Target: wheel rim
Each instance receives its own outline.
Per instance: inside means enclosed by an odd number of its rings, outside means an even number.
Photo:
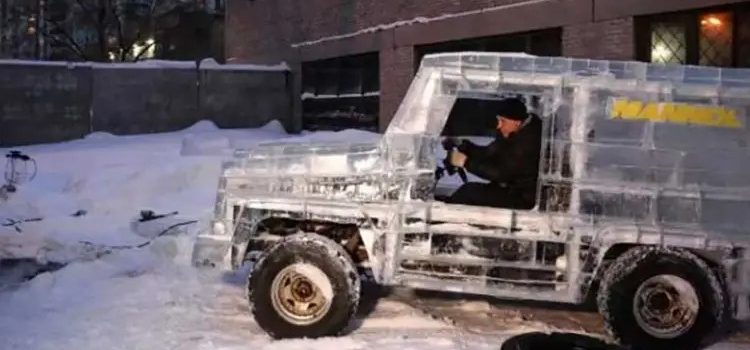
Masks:
[[[634,295],[633,311],[636,322],[644,331],[653,336],[662,339],[670,339],[678,337],[687,332],[694,324],[697,318],[699,309],[699,302],[696,290],[689,282],[679,276],[671,275],[658,275],[648,279],[641,284]]]
[[[324,272],[314,265],[303,263],[296,263],[283,269],[277,274],[272,283],[271,290],[272,304],[277,313],[285,320],[290,323],[301,326],[311,325],[322,319],[330,309],[333,295],[331,282]]]

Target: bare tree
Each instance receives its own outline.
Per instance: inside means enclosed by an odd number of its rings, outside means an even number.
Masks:
[[[180,0],[49,0],[52,2],[57,1],[56,10],[50,9],[43,19],[44,23],[42,33],[48,40],[66,49],[78,59],[88,61],[139,61],[156,45],[153,37],[158,28],[160,18],[177,7],[186,5]]]

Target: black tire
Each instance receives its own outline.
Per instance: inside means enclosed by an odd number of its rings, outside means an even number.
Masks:
[[[722,323],[725,306],[723,289],[718,279],[705,262],[692,253],[684,250],[656,247],[636,247],[624,253],[610,266],[601,282],[597,298],[598,309],[604,318],[609,333],[623,344],[631,345],[635,350],[648,349],[677,349],[684,350],[700,348]],[[675,276],[688,283],[692,290],[686,293],[683,288],[670,289],[687,296],[692,292],[697,299],[697,310],[692,322],[680,322],[682,329],[671,334],[658,333],[659,337],[654,335],[658,327],[652,327],[650,332],[638,323],[647,324],[643,316],[637,316],[634,307],[636,295],[641,287],[645,288],[657,276]],[[689,301],[681,305],[690,305]]]
[[[531,332],[512,337],[503,343],[501,350],[598,350],[623,350],[619,346],[607,343],[599,339],[580,334],[566,333],[555,333],[547,334],[539,332]]]
[[[337,243],[320,235],[303,233],[286,237],[272,247],[259,259],[248,281],[248,297],[254,317],[259,326],[274,338],[313,338],[338,335],[345,329],[356,312],[360,294],[360,280],[355,266],[347,252]],[[278,288],[274,290],[274,282],[278,275],[291,266],[299,266],[299,264],[308,264],[314,266],[325,275],[332,292],[331,297],[326,299],[331,305],[322,312],[320,316],[311,323],[302,324],[290,322],[278,308],[284,309],[284,306],[275,306],[273,293],[278,293]]]

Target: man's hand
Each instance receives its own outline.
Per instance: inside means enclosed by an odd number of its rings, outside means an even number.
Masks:
[[[457,150],[455,150],[451,152],[450,157],[450,164],[457,167],[463,168],[467,158],[467,156],[463,153]]]

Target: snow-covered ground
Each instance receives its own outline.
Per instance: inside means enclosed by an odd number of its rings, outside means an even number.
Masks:
[[[12,226],[0,226],[0,258],[19,257],[69,264],[59,271],[41,274],[29,282],[0,291],[0,349],[365,349],[411,349],[497,348],[497,341],[463,337],[456,328],[435,320],[404,304],[393,301],[381,301],[370,315],[359,321],[351,335],[335,339],[272,341],[253,322],[244,297],[244,273],[192,268],[189,260],[194,236],[204,227],[212,212],[221,158],[218,154],[230,147],[248,146],[254,143],[288,137],[277,123],[260,129],[222,131],[205,122],[180,132],[154,135],[118,137],[103,133],[92,134],[85,139],[64,143],[19,148],[36,159],[40,171],[32,182],[20,186],[7,202],[0,202],[0,220],[38,218],[44,220],[18,224],[19,232]],[[161,238],[145,248],[119,251],[97,258],[102,249],[81,245],[81,240],[103,245],[130,245],[144,242],[150,235],[147,229],[136,229],[132,224],[143,208],[159,213],[178,211],[178,215],[164,221],[200,220],[179,234]],[[351,131],[342,133],[320,133],[294,137],[299,140],[377,137],[371,134]],[[71,216],[78,210],[86,210],[86,216]]]
[[[221,159],[228,149],[289,137],[276,122],[256,130],[217,130],[211,123],[202,122],[187,130],[165,134],[119,137],[103,133],[92,134],[85,139],[64,143],[19,148],[36,159],[39,169],[37,177],[0,205],[0,225],[10,219],[42,219],[13,226],[0,226],[0,259],[14,257],[68,264],[59,271],[43,273],[27,283],[1,287],[0,292],[0,349],[285,349],[416,349],[498,349],[504,338],[517,333],[545,328],[543,324],[534,327],[494,332],[472,332],[432,318],[407,304],[391,299],[380,300],[371,311],[362,315],[347,336],[326,339],[273,341],[260,330],[251,318],[245,298],[244,283],[246,272],[231,272],[218,269],[196,269],[189,263],[194,236],[206,227],[211,216]],[[167,224],[188,220],[198,221],[141,249],[126,249],[103,255],[102,245],[133,245],[146,241]],[[292,137],[296,140],[360,139],[377,135],[356,131],[318,133]],[[145,208],[157,213],[180,212],[175,216],[138,226],[133,223]],[[72,216],[83,209],[86,215]]]

